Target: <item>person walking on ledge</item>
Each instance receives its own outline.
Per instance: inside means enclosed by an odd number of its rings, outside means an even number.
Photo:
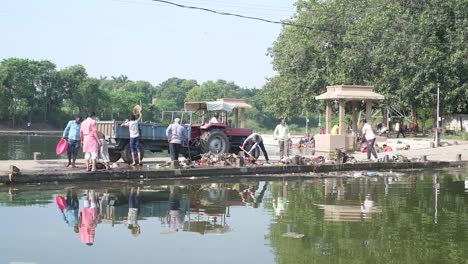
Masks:
[[[399,138],[400,134],[405,138],[404,131],[403,123],[402,121],[398,121],[395,126],[395,131],[397,132],[397,136],[395,137]]]
[[[72,166],[70,167],[75,168],[75,162],[77,158],[81,143],[80,132],[82,118],[80,115],[76,115],[75,120],[70,120],[67,125],[63,133],[62,139],[67,139],[68,143],[67,155],[68,159],[68,163],[66,167]]]
[[[82,122],[80,130],[81,145],[85,154],[85,158],[86,170],[89,171],[96,172],[96,161],[99,152],[99,148],[101,144],[97,134],[96,123],[95,118],[95,112],[90,112],[87,119]],[[91,159],[91,170],[89,164]]]
[[[169,143],[169,148],[171,156],[171,160],[174,164],[174,161],[178,161],[179,151],[180,153],[180,147],[183,141],[187,139],[186,133],[187,133],[185,128],[181,125],[180,124],[180,118],[174,118],[174,123],[169,126],[166,131],[166,135],[168,139]]]
[[[280,155],[280,160],[282,160],[285,156],[285,154],[288,159],[289,157],[289,141],[288,143],[289,137],[289,129],[287,124],[286,123],[285,119],[281,119],[281,123],[277,125],[274,131],[274,139],[279,141]]]
[[[368,160],[371,160],[371,152],[377,161],[378,157],[375,149],[374,146],[376,139],[376,137],[373,131],[371,126],[367,123],[366,119],[361,120],[363,124],[362,131],[362,137],[361,144],[365,142],[367,142],[367,156]]]

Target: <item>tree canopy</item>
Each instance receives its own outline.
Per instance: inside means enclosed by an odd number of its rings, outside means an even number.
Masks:
[[[268,100],[268,109],[278,116],[297,115],[307,111],[312,111],[317,108],[316,96],[324,92],[327,85],[346,84],[373,85],[376,91],[385,95],[387,104],[406,109],[433,108],[436,98],[437,84],[440,84],[442,101],[445,112],[450,113],[468,112],[468,65],[466,61],[468,54],[467,46],[468,32],[468,2],[461,0],[434,0],[398,1],[372,0],[368,1],[346,0],[301,0],[296,3],[297,14],[288,21],[298,26],[285,26],[269,52],[278,75],[268,80],[265,90]]]
[[[22,126],[27,122],[43,123],[58,127],[62,127],[71,118],[78,113],[85,116],[87,112],[94,111],[100,120],[122,120],[128,117],[136,104],[141,104],[143,111],[144,120],[159,122],[163,111],[179,111],[184,109],[184,101],[209,101],[224,97],[237,98],[244,98],[256,107],[247,112],[247,117],[254,119],[248,124],[257,130],[262,127],[270,129],[274,125],[271,114],[263,112],[265,101],[261,97],[260,90],[242,88],[234,83],[223,80],[207,81],[199,85],[197,81],[173,77],[157,85],[153,85],[146,81],[133,81],[124,75],[95,78],[89,77],[83,65],[75,65],[59,70],[51,61],[37,61],[25,59],[11,58],[0,61],[0,122],[8,124],[13,127]]]

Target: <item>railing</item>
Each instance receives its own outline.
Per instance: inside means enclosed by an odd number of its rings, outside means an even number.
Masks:
[[[163,111],[161,115],[161,121],[169,121],[169,123],[172,123],[176,117],[180,118],[181,122],[181,124],[192,124],[192,118],[193,112],[191,111]]]
[[[114,128],[115,122],[113,121],[98,121],[96,122],[97,128],[97,130],[102,132],[106,137],[107,138],[115,137],[114,132],[115,131]]]

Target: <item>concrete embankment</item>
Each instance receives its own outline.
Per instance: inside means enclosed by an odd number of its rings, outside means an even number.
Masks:
[[[206,166],[187,169],[167,169],[163,166],[157,166],[167,162],[169,157],[148,158],[144,160],[145,167],[132,167],[120,162],[116,167],[109,171],[100,171],[93,173],[84,171],[84,160],[78,160],[78,168],[73,169],[64,167],[66,162],[64,159],[58,160],[10,160],[0,161],[0,183],[4,184],[9,182],[10,166],[17,166],[21,172],[13,176],[13,183],[69,182],[90,181],[132,180],[153,179],[157,180],[178,179],[200,179],[231,178],[243,176],[252,177],[331,177],[328,172],[353,171],[374,171],[417,169],[427,169],[449,167],[467,167],[468,161],[468,142],[453,142],[446,146],[437,148],[428,148],[428,141],[409,139],[391,139],[386,142],[392,144],[398,151],[379,153],[379,159],[383,161],[384,155],[405,157],[412,162],[403,162],[401,158],[399,162],[376,162],[367,162],[365,153],[356,153],[352,154],[356,159],[357,163],[335,164],[326,163],[319,165],[281,165],[275,162],[269,166],[222,167],[214,166]],[[270,156],[271,160],[278,161],[278,157],[272,141]],[[399,150],[399,146],[405,146],[411,144],[411,150]]]
[[[371,171],[392,170],[423,169],[449,167],[465,167],[468,163],[465,161],[454,162],[444,161],[429,161],[427,162],[395,162],[381,163],[371,162],[335,165],[336,164],[310,165],[265,166],[247,167],[210,167],[183,169],[155,169],[156,166],[126,169],[120,168],[108,171],[99,171],[95,173],[87,172],[82,170],[64,171],[39,171],[21,172],[17,175],[13,177],[13,183],[63,182],[76,181],[109,181],[116,180],[177,179],[214,178],[228,178],[242,176],[261,176],[270,177],[277,175],[283,177],[287,177],[288,175],[306,177],[330,177],[325,173],[335,171]],[[0,182],[5,183],[9,183],[9,177],[6,173],[0,176]]]

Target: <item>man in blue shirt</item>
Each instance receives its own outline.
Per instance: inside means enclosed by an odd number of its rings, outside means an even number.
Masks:
[[[68,147],[67,151],[68,163],[66,167],[72,166],[72,168],[76,168],[75,163],[80,147],[80,128],[82,120],[82,117],[78,114],[75,119],[76,120],[73,120],[69,121],[63,133],[63,137],[61,138],[68,139]]]

